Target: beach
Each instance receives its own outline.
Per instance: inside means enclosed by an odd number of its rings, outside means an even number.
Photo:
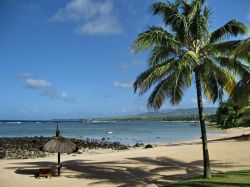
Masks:
[[[63,154],[61,158],[62,164],[61,177],[54,176],[50,179],[42,178],[35,178],[35,174],[40,166],[55,166],[57,161],[57,155],[53,155],[45,158],[6,160],[0,160],[0,186],[3,187],[7,186],[12,187],[18,186],[22,187],[37,186],[49,187],[86,186],[152,186],[161,185],[182,180],[190,177],[202,175],[202,147],[198,139],[193,141],[181,142],[175,144],[163,145],[159,145],[150,149],[136,148],[120,151],[109,151],[85,152],[81,154]],[[219,141],[211,141],[208,143],[210,156],[212,172],[223,172],[233,170],[246,169],[250,169],[250,141],[221,140]],[[250,128],[227,129],[226,133],[208,136],[209,140],[220,139],[232,137],[250,133]]]

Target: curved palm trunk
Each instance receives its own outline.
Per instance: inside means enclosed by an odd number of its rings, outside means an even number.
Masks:
[[[209,159],[209,155],[207,143],[207,139],[206,130],[205,121],[203,113],[203,105],[202,101],[201,86],[200,77],[198,73],[195,73],[196,86],[197,96],[197,100],[199,113],[199,117],[201,130],[201,135],[203,151],[203,155],[204,169],[204,178],[211,178],[210,163]]]

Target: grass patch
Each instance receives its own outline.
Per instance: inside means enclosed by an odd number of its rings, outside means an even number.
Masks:
[[[168,185],[164,186],[167,187],[240,187],[250,187],[250,170],[243,170],[241,171],[235,171],[222,173],[214,174],[212,178],[211,179],[195,178],[184,181],[179,183]]]

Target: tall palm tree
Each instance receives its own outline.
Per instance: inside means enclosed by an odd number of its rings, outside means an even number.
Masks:
[[[157,27],[153,26],[138,35],[132,46],[132,51],[136,53],[150,51],[148,69],[141,73],[136,79],[134,83],[135,92],[139,90],[139,95],[143,95],[147,91],[153,86],[154,87],[148,101],[148,109],[159,110],[167,98],[173,105],[180,104],[185,90],[191,86],[192,82],[195,82],[197,95],[197,100],[202,139],[204,170],[204,178],[210,178],[211,176],[205,121],[203,111],[202,93],[210,101],[214,102],[223,95],[224,91],[230,94],[236,85],[235,76],[240,76],[249,71],[249,66],[241,62],[236,58],[232,58],[231,52],[239,45],[240,40],[224,40],[232,36],[245,35],[248,31],[248,27],[236,20],[232,20],[213,32],[209,32],[208,22],[209,22],[210,11],[209,7],[204,5],[204,0],[195,0],[191,1],[183,0],[177,0],[173,3],[168,1],[155,3],[150,7],[154,15],[161,15],[164,27]]]

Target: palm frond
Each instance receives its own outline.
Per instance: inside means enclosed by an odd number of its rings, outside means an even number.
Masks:
[[[209,43],[204,45],[199,49],[199,53],[202,55],[203,54],[211,55],[226,56],[231,56],[232,53],[235,48],[240,44],[240,40],[235,40],[231,41],[224,41],[212,43]]]
[[[249,74],[244,76],[237,84],[235,88],[232,93],[231,92],[230,98],[233,102],[242,106],[249,106],[250,102],[250,72]]]
[[[222,40],[226,36],[234,36],[243,35],[247,34],[248,30],[248,27],[241,22],[234,19],[230,21],[223,26],[218,29],[214,31],[210,34],[210,41],[211,43]]]
[[[151,27],[145,31],[138,35],[132,46],[132,52],[142,52],[151,49],[156,46],[164,46],[169,47],[169,48],[178,50],[180,48],[181,44],[177,39],[177,38],[170,33],[164,30],[163,28],[159,27],[153,27],[155,26]]]
[[[193,1],[191,4],[189,12],[187,12],[185,13],[187,21],[188,29],[192,40],[201,40],[205,37],[207,37],[208,29],[208,23],[209,9],[207,6],[202,13],[202,6],[204,2],[203,0],[196,0],[198,1]]]
[[[181,1],[174,3],[168,1],[166,2],[160,2],[154,3],[151,7],[152,13],[153,11],[153,15],[161,15],[166,26],[170,26],[173,32],[175,32],[179,39],[183,42],[185,39],[186,34],[188,30],[185,16],[183,15],[179,12],[179,8],[181,3]]]
[[[208,20],[209,20],[209,16],[210,16],[212,11],[211,10],[208,5],[206,5],[203,12],[204,17]]]
[[[153,84],[163,79],[164,77],[165,76],[172,71],[173,71],[173,68],[177,65],[177,61],[173,59],[170,59],[162,63],[152,67],[147,70],[143,72],[137,77],[135,82],[134,83],[134,91],[135,93],[138,89],[140,90],[139,94],[142,95],[149,89],[150,89]]]
[[[223,90],[224,90],[230,95],[234,89],[236,85],[236,81],[234,76],[229,72],[217,65],[213,63],[214,62],[210,59],[205,59],[205,62],[198,67],[197,70],[201,76],[201,79],[204,92],[205,95],[208,100],[212,100],[214,102],[224,93]]]
[[[212,101],[214,103],[216,102],[220,94],[219,94],[222,90],[219,89],[219,85],[218,85],[216,77],[214,73],[211,73],[206,76],[202,75],[201,77],[203,91],[205,96],[208,101]]]
[[[236,75],[237,76],[243,77],[244,75],[249,74],[250,70],[250,67],[246,65],[241,63],[241,62],[236,59],[233,59],[225,57],[216,57],[215,59],[220,65]]]
[[[244,60],[248,63],[250,64],[250,36],[249,38],[242,40],[237,47],[233,50],[232,55],[234,58],[238,58]]]
[[[159,110],[161,106],[162,106],[166,99],[167,98],[169,97],[170,93],[168,89],[167,90],[167,86],[171,84],[168,76],[167,78],[159,82],[150,95],[148,99],[148,109]]]
[[[213,63],[208,63],[207,65],[207,69],[209,69],[212,73],[213,71],[215,75],[219,85],[223,87],[225,91],[229,94],[232,92],[236,85],[236,81],[234,76],[227,71]]]
[[[180,60],[182,65],[184,65],[188,66],[192,69],[199,64],[199,60],[197,55],[192,51],[190,50],[191,51],[186,51],[182,56],[181,54]]]
[[[218,81],[215,72],[211,71],[211,69],[209,68],[207,68],[207,64],[211,63],[210,60],[211,59],[206,59],[206,62],[198,67],[198,72],[200,75],[201,83],[203,92],[206,97],[206,98],[208,101],[212,101],[214,104],[217,100],[219,95],[219,90]]]
[[[181,68],[173,72],[163,80],[158,83],[149,97],[148,102],[148,108],[150,109],[159,110],[165,100],[168,99],[170,100],[171,104],[176,105],[180,103],[182,99],[182,97],[184,93],[184,89],[185,89],[190,86],[191,81],[190,76],[191,75],[189,70],[184,68]]]
[[[170,46],[155,46],[151,51],[151,53],[149,59],[149,67],[151,67],[161,63],[170,59],[170,58],[174,58],[178,56],[178,55],[182,53],[181,50],[177,50],[169,47]]]

